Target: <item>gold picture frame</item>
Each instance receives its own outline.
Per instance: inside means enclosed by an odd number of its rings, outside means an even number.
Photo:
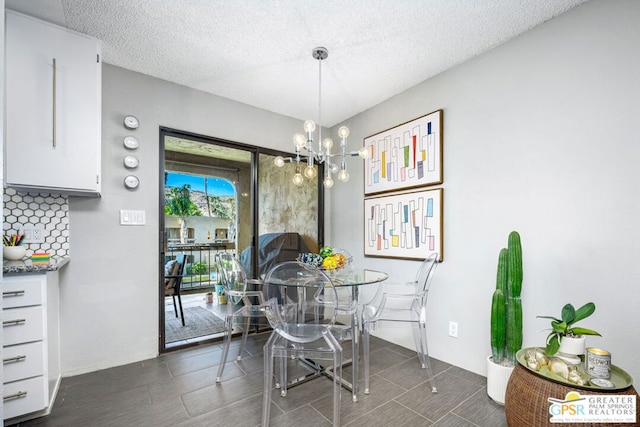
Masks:
[[[404,193],[365,198],[365,239],[364,256],[423,260],[433,252],[437,252],[439,261],[443,261],[443,188],[437,188]]]
[[[440,109],[426,115],[370,136],[364,139],[364,146],[368,151],[369,157],[365,160],[364,195],[368,196],[383,193],[439,184],[443,183],[443,136],[442,132],[443,124],[443,110]]]

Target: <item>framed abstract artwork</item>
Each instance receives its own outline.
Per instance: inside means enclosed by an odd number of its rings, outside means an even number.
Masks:
[[[434,252],[438,253],[439,262],[443,260],[443,188],[439,188],[398,194],[372,197],[364,199],[365,213],[365,245],[364,252],[365,256],[413,259],[423,259]]]
[[[368,195],[433,185],[443,183],[443,173],[442,169],[443,157],[442,151],[443,145],[442,129],[443,125],[443,110],[438,110],[421,117],[368,137],[364,138],[364,147],[369,151],[369,156],[365,161],[364,194]]]

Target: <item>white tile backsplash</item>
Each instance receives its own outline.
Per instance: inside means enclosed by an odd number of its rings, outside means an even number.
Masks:
[[[44,228],[45,239],[44,243],[24,243],[27,247],[27,256],[31,256],[32,252],[41,251],[48,252],[52,256],[69,256],[69,229],[68,200],[67,196],[54,194],[40,193],[23,193],[11,188],[5,188],[3,198],[4,202],[3,213],[4,218],[3,227],[3,232],[5,236],[19,233],[22,225],[27,224],[42,224]]]

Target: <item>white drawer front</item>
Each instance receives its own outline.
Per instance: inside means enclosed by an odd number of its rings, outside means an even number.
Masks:
[[[44,361],[43,342],[39,341],[26,344],[22,344],[4,348],[3,351],[4,382],[9,382],[32,377],[40,376],[44,374]]]
[[[40,275],[43,277],[36,276],[16,277],[5,277],[3,280],[2,292],[3,290],[3,305],[5,309],[9,308],[30,306],[43,304],[44,298],[44,275]]]
[[[44,409],[47,405],[48,396],[47,383],[43,376],[4,384],[3,392],[4,408],[4,418],[7,419],[32,412]]]
[[[45,328],[43,310],[42,306],[33,306],[35,307],[16,308],[3,310],[3,332],[4,336],[3,343],[5,346],[34,341],[42,340]]]

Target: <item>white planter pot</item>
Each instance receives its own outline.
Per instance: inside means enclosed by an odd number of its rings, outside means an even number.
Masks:
[[[586,341],[586,337],[583,336],[575,338],[566,336],[561,339],[559,350],[558,351],[564,354],[568,355],[579,356],[585,354]]]
[[[487,361],[487,393],[491,399],[500,404],[504,405],[507,385],[514,368],[513,366],[504,366],[494,363],[491,356],[488,356]]]

